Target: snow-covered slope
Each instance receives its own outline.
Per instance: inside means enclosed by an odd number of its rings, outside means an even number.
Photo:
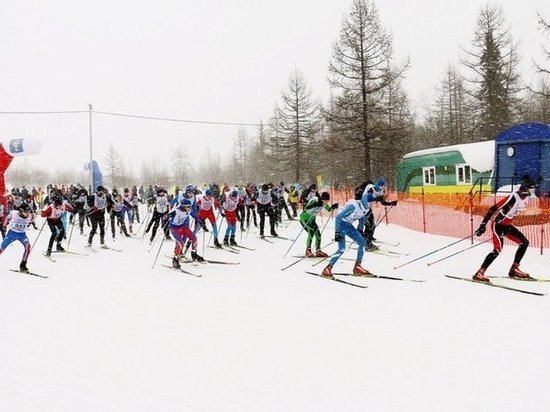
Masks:
[[[102,250],[87,257],[59,256],[54,264],[41,255],[49,234],[47,227],[39,239],[29,262],[29,268],[50,277],[46,280],[8,271],[17,266],[23,247],[14,243],[0,258],[0,411],[17,411],[375,411],[545,411],[549,408],[546,391],[550,375],[550,322],[550,296],[538,297],[445,278],[445,273],[471,277],[490,248],[490,242],[430,267],[425,264],[470,245],[465,242],[395,271],[392,267],[453,242],[457,239],[426,235],[389,225],[378,227],[376,237],[387,242],[401,242],[397,248],[382,247],[412,254],[398,258],[367,253],[363,266],[379,274],[427,280],[423,283],[357,278],[346,279],[369,287],[363,290],[305,274],[305,270],[322,270],[306,260],[284,271],[279,269],[293,260],[281,258],[291,243],[287,240],[260,241],[253,227],[241,242],[257,250],[236,254],[205,248],[207,258],[242,262],[235,266],[184,266],[204,276],[198,279],[163,267],[174,243],[165,242],[155,269],[151,268],[157,248],[150,251],[146,241],[117,238],[115,245],[124,252]],[[550,249],[542,257],[537,250],[529,249],[521,267],[536,276],[550,278]],[[489,275],[506,275],[516,249],[508,246],[490,269]],[[549,293],[550,283],[524,283],[501,278],[503,284]],[[84,253],[85,238],[74,233],[70,249]],[[301,228],[296,221],[278,231],[293,239]],[[289,254],[303,253],[304,233]],[[354,262],[342,261],[335,269],[349,271]],[[324,236],[326,243],[334,235],[330,221]],[[31,240],[39,232],[30,229]],[[325,251],[334,252],[334,244]],[[355,256],[352,249],[345,256]]]

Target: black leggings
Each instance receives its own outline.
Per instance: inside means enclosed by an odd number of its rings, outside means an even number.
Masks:
[[[266,212],[269,218],[270,228],[270,232],[274,232],[275,228],[275,217],[274,210],[271,206],[259,205],[258,206],[258,212],[260,219],[260,235],[264,234],[265,216]]]
[[[47,221],[51,231],[52,232],[49,240],[48,249],[51,252],[54,241],[61,242],[65,234],[65,230],[63,224],[63,223],[60,219],[58,220],[49,220]]]
[[[487,269],[491,263],[496,259],[502,250],[505,236],[506,237],[519,244],[519,245],[514,258],[514,263],[519,264],[523,257],[528,247],[529,241],[517,228],[511,225],[505,225],[496,223],[498,224],[494,224],[493,233],[493,240],[494,248],[492,252],[487,255],[481,267]]]

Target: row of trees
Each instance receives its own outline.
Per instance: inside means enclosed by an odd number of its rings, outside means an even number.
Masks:
[[[244,130],[239,130],[235,143],[235,156],[227,172],[234,179],[269,181],[274,176],[298,182],[314,179],[319,173],[332,183],[350,183],[379,176],[395,178],[396,164],[405,152],[435,146],[474,142],[492,139],[502,130],[518,122],[535,121],[550,123],[550,50],[544,49],[545,62],[536,62],[536,69],[540,76],[538,84],[532,88],[522,83],[518,68],[520,63],[518,46],[507,27],[502,8],[490,4],[481,9],[471,45],[464,49],[458,65],[448,67],[437,87],[435,99],[422,108],[425,114],[421,120],[415,119],[401,81],[410,65],[408,61],[396,63],[393,56],[392,38],[383,28],[373,0],[353,0],[350,10],[343,20],[339,36],[334,44],[328,70],[332,95],[330,101],[324,106],[314,99],[303,74],[297,70],[293,72],[266,126],[262,124],[254,136],[248,138],[248,144],[243,144]],[[550,26],[540,15],[538,25],[550,36]]]

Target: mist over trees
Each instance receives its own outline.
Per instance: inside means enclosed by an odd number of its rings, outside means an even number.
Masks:
[[[328,101],[318,104],[313,91],[307,88],[307,75],[295,69],[272,113],[249,140],[247,177],[249,181],[264,182],[282,180],[301,183],[312,182],[321,174],[327,184],[354,184],[358,181],[384,176],[392,186],[395,178],[397,163],[404,153],[430,147],[474,142],[493,139],[502,130],[519,122],[532,121],[550,123],[550,24],[533,10],[533,23],[540,26],[544,61],[533,63],[539,78],[534,85],[525,84],[519,73],[520,50],[507,23],[503,9],[497,5],[483,5],[480,9],[470,44],[461,45],[463,52],[457,61],[442,69],[441,76],[434,84],[433,99],[424,102],[422,107],[411,108],[407,92],[401,84],[412,62],[396,62],[393,52],[393,39],[377,12],[375,2],[371,0],[352,0],[342,21],[339,34],[332,46],[332,55],[328,65],[328,81],[332,92]],[[222,169],[221,181],[235,175]],[[296,96],[307,91],[307,105]],[[311,126],[308,131],[303,128],[305,124]]]

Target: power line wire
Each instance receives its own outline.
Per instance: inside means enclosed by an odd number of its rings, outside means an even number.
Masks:
[[[88,111],[0,111],[0,114],[67,114],[84,113],[88,113]]]
[[[171,118],[151,116],[128,114],[124,113],[108,112],[92,110],[92,113],[109,116],[123,117],[141,119],[163,121],[196,124],[232,126],[250,126],[257,127],[261,125],[255,123],[233,122],[212,121],[195,120]],[[77,110],[71,111],[67,110],[65,111],[0,111],[0,114],[23,114],[27,115],[32,114],[84,114],[90,112],[86,110]]]
[[[159,117],[138,115],[119,113],[98,111],[92,110],[93,114],[94,113],[113,116],[133,118],[152,120],[167,121],[173,122],[188,123],[199,124],[216,125],[239,126],[253,126],[257,127],[260,124],[252,123],[231,122],[211,121],[196,120],[180,119]]]

